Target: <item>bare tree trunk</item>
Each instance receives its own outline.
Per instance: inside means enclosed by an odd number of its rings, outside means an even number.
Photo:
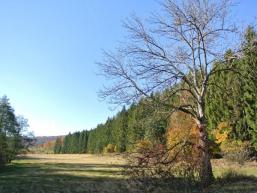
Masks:
[[[213,180],[213,175],[211,161],[211,157],[210,153],[209,142],[207,132],[206,122],[204,118],[202,118],[199,122],[198,127],[199,125],[199,133],[200,137],[199,144],[201,150],[200,169],[200,177],[202,185],[205,187],[209,185],[210,185]]]

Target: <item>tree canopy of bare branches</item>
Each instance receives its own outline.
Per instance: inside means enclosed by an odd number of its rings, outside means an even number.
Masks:
[[[104,60],[99,63],[104,76],[112,82],[109,87],[105,87],[100,93],[100,97],[108,98],[110,102],[115,104],[128,103],[135,101],[143,97],[150,97],[151,93],[161,92],[169,88],[169,95],[155,102],[165,105],[169,105],[170,111],[181,111],[191,115],[198,125],[200,139],[199,146],[202,150],[202,156],[201,179],[204,184],[209,184],[212,178],[212,172],[209,153],[208,136],[206,128],[205,103],[206,99],[206,94],[210,77],[219,71],[224,70],[233,70],[232,68],[220,69],[214,64],[220,61],[227,47],[227,41],[229,38],[228,34],[235,31],[235,27],[227,20],[229,9],[231,5],[230,1],[226,0],[188,0],[184,1],[166,0],[161,4],[162,8],[162,13],[153,15],[147,22],[143,22],[140,18],[134,16],[125,23],[125,27],[129,32],[128,42],[123,44],[115,53],[109,52],[104,53]],[[166,102],[171,96],[177,96],[183,99],[184,95],[191,100],[183,100],[177,104],[171,104]]]

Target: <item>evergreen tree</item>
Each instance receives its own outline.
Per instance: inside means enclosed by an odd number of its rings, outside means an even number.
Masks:
[[[244,110],[244,121],[247,128],[248,128],[250,137],[253,144],[257,152],[257,96],[257,34],[253,27],[249,26],[246,31],[245,36],[245,40],[243,44],[244,56],[242,61],[244,69],[243,74],[245,78],[243,80],[243,85],[242,90],[244,91],[243,95],[244,107],[243,112]]]
[[[119,152],[123,152],[126,151],[127,139],[127,126],[128,128],[127,119],[127,112],[124,106],[122,110],[118,115],[117,120],[117,125],[116,125],[118,130],[117,134],[118,132],[117,138],[118,136],[117,143],[117,149]]]
[[[207,98],[209,99],[206,106],[206,113],[207,111],[209,129],[211,130],[217,127],[220,122],[228,122],[232,128],[230,135],[231,138],[251,141],[257,151],[257,142],[256,138],[257,134],[257,100],[256,102],[257,94],[257,48],[256,33],[252,27],[248,27],[245,34],[245,39],[241,46],[243,51],[240,58],[236,57],[232,51],[228,50],[224,57],[226,61],[218,65],[222,68],[228,68],[232,66],[237,70],[237,73],[227,72],[221,72],[212,77]]]
[[[62,151],[62,139],[59,137],[58,137],[55,142],[54,149],[54,153],[56,154],[60,154]]]

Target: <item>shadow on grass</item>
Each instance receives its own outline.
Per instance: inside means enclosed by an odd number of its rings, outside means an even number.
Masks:
[[[121,168],[126,166],[127,165],[115,164],[110,164],[112,165],[108,164],[88,164],[74,163],[76,164],[70,163],[53,163],[56,166],[67,167],[73,166],[71,167],[76,168],[85,168],[83,167],[90,168],[108,168],[106,169],[115,168]],[[50,165],[53,164],[51,163],[46,163]]]
[[[184,179],[177,178],[169,179],[149,179],[140,184],[132,182],[121,176],[120,165],[94,164],[61,163],[14,163],[9,165],[0,171],[0,193],[78,193],[127,193],[176,193],[227,193],[252,193],[257,191],[257,178],[253,177],[238,175],[228,175],[218,179],[209,187],[203,191],[198,184],[194,184],[194,185],[186,183]]]
[[[0,193],[19,193],[56,192],[106,192],[124,192],[125,184],[125,180],[121,178],[121,166],[117,165],[93,164],[84,164],[62,163],[14,163],[6,166],[0,172]]]
[[[216,180],[213,185],[212,185],[205,191],[208,193],[208,192],[215,193],[255,193],[257,192],[257,177],[253,176],[248,176],[236,173],[235,171],[228,171],[221,177],[216,179]]]
[[[27,154],[21,154],[23,155],[19,155],[14,159],[19,160],[50,160],[53,158],[49,158],[39,157],[41,158],[37,157],[29,157],[25,155]]]

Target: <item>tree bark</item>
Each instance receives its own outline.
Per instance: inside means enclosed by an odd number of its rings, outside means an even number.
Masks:
[[[213,176],[211,161],[210,148],[210,144],[208,138],[207,131],[206,122],[204,118],[202,118],[199,122],[198,127],[199,125],[199,136],[200,134],[199,145],[201,150],[200,167],[200,179],[203,186],[206,187],[212,183],[214,177]]]

